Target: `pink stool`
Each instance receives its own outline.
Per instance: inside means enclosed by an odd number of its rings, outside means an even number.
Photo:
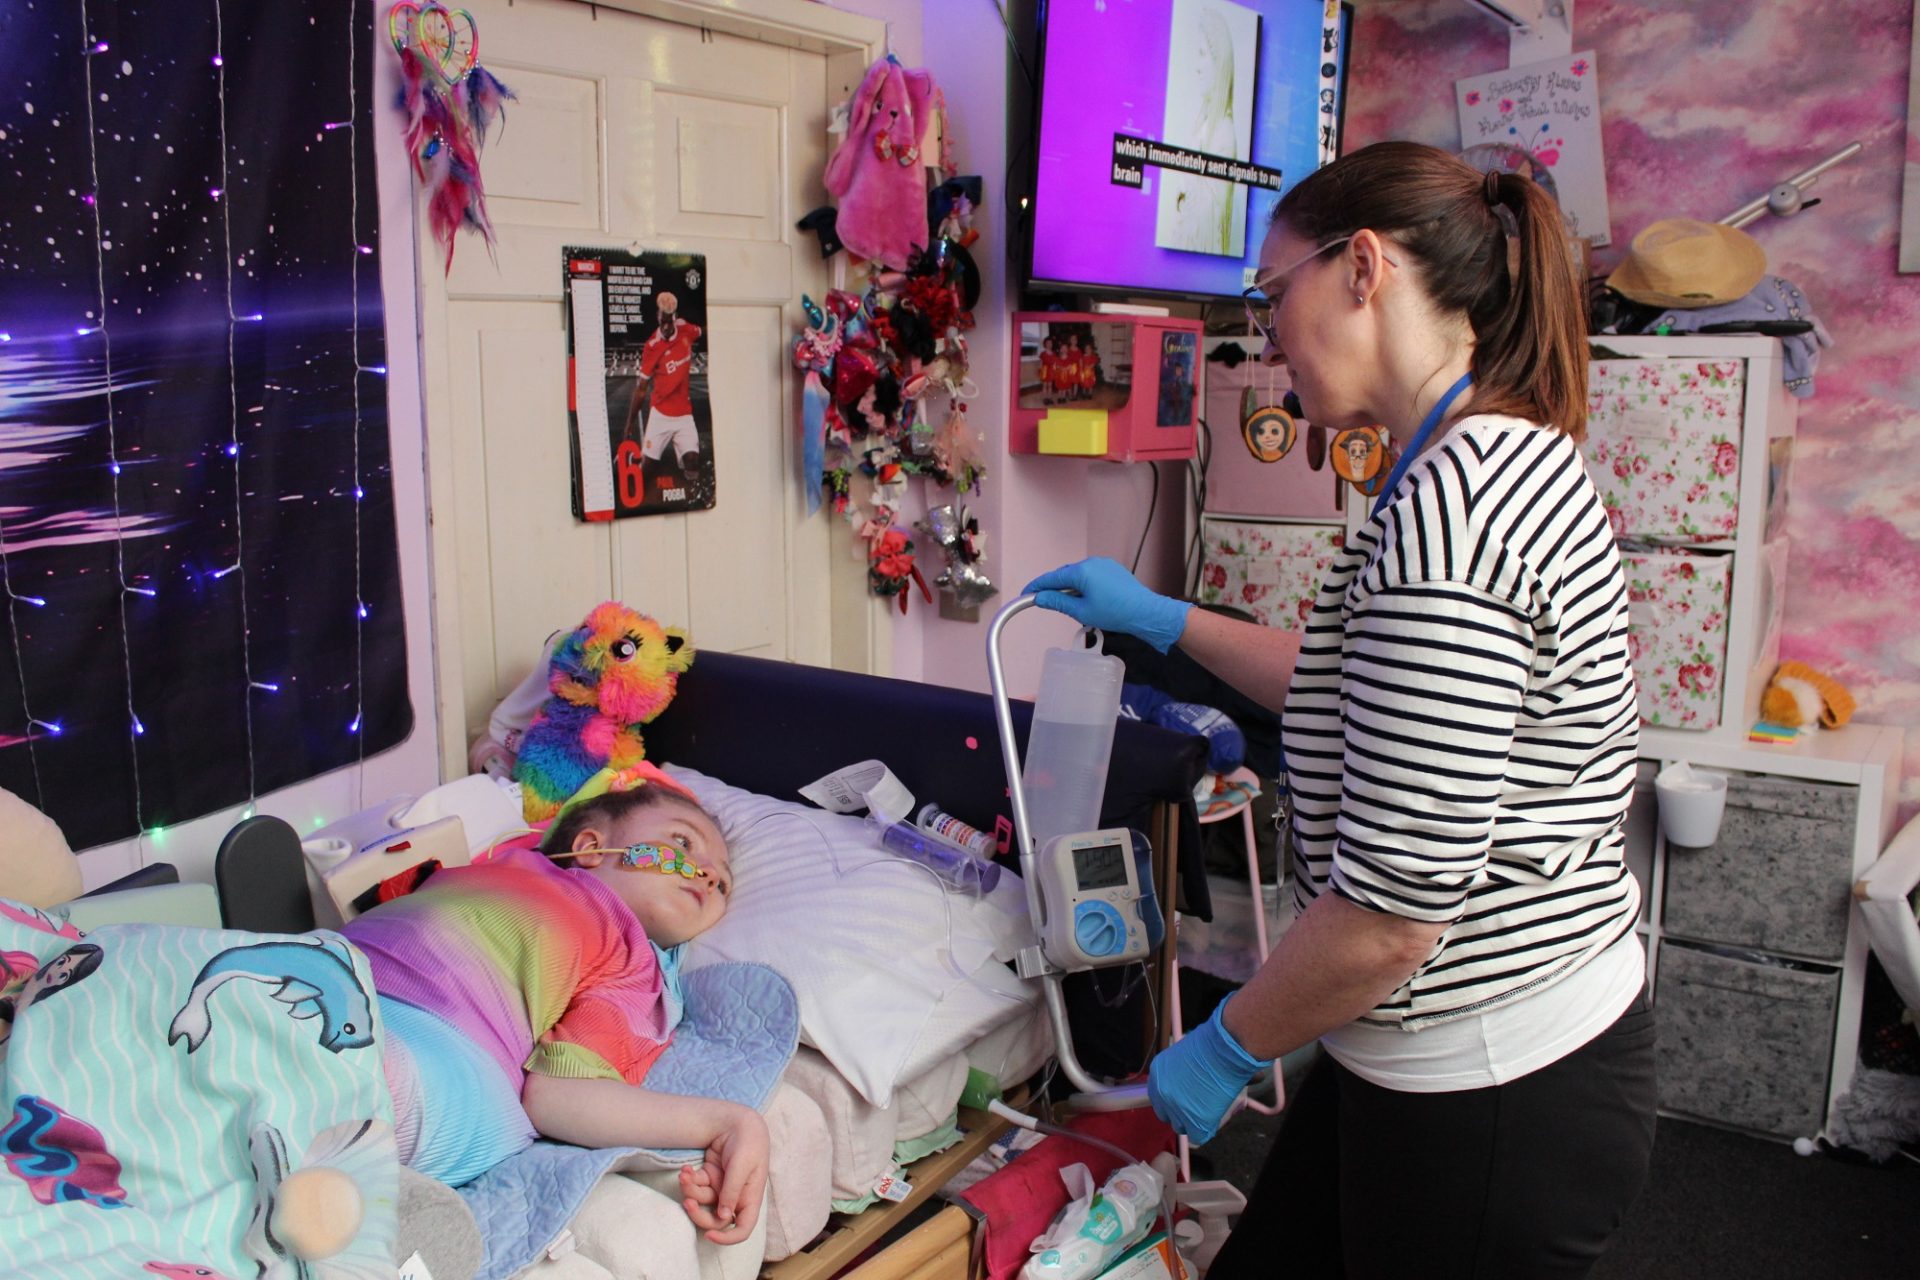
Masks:
[[[1228,783],[1242,783],[1254,789],[1243,800],[1200,813],[1199,822],[1206,826],[1239,816],[1242,826],[1259,963],[1264,964],[1270,947],[1262,896],[1254,824],[1251,805],[1262,787],[1260,779],[1249,769],[1242,767],[1225,776]],[[1279,1113],[1284,1107],[1284,1084],[1276,1062],[1268,1069],[1272,1072],[1275,1100],[1271,1105],[1246,1098],[1243,1105],[1259,1114],[1272,1116]],[[1176,1042],[1182,1037],[1184,1024],[1179,995],[1177,951],[1173,960],[1174,978],[1171,1005],[1171,1039]],[[1191,1181],[1189,1141],[1184,1136],[1178,1141],[1182,1181]]]

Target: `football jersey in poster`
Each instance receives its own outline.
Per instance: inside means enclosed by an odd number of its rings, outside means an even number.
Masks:
[[[699,326],[679,321],[669,339],[657,330],[647,341],[643,351],[640,369],[641,375],[652,380],[650,411],[671,417],[690,416],[692,409],[689,387],[693,348],[701,333]]]

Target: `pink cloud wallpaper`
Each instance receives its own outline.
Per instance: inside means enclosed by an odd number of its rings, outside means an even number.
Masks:
[[[1768,253],[1770,269],[1799,285],[1836,339],[1818,367],[1815,396],[1801,403],[1788,523],[1792,549],[1783,658],[1798,658],[1846,683],[1859,701],[1858,719],[1908,729],[1902,813],[1920,808],[1920,621],[1920,275],[1896,272],[1913,0],[1641,0],[1578,0],[1574,48],[1596,52],[1614,248],[1596,252],[1596,269],[1612,269],[1635,232],[1662,216],[1716,219],[1855,139],[1863,154],[1822,176],[1810,193],[1823,203],[1790,219],[1767,217],[1747,227]],[[1409,138],[1453,149],[1460,146],[1453,80],[1506,66],[1509,42],[1501,25],[1459,0],[1377,0],[1358,9],[1345,137],[1348,149],[1386,138]]]

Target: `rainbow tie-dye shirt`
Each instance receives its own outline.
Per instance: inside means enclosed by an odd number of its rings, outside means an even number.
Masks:
[[[419,890],[354,919],[341,931],[368,956],[378,993],[443,1019],[497,1063],[517,1096],[527,1072],[574,1078],[613,1078],[639,1085],[667,1045],[675,1018],[658,955],[632,911],[591,873],[557,867],[527,843],[504,847],[485,863],[435,873]]]

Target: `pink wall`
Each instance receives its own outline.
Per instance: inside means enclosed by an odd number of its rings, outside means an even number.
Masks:
[[[1614,250],[1600,252],[1600,266],[1611,267],[1635,232],[1661,216],[1718,219],[1781,180],[1856,139],[1866,146],[1861,156],[1822,177],[1813,192],[1825,203],[1791,219],[1766,218],[1748,227],[1769,254],[1770,269],[1800,285],[1836,339],[1819,366],[1816,396],[1801,404],[1789,526],[1792,554],[1783,657],[1798,658],[1844,682],[1859,700],[1858,719],[1909,729],[1903,810],[1920,805],[1920,665],[1920,434],[1919,277],[1896,273],[1913,0],[1580,0],[1575,10],[1575,48],[1596,51]],[[1506,66],[1508,42],[1500,25],[1457,0],[1382,0],[1359,9],[1346,134],[1348,148],[1389,137],[1459,148],[1453,79]]]
[[[945,620],[915,596],[908,617],[894,624],[894,674],[963,688],[986,689],[986,622],[1034,576],[1060,564],[1082,558],[1109,540],[1126,542],[1129,557],[1145,508],[1148,481],[1143,469],[1069,459],[1009,455],[1006,448],[1012,283],[1006,262],[1007,44],[992,6],[982,4],[957,17],[943,0],[924,0],[925,64],[945,90],[960,171],[984,175],[987,196],[974,221],[983,239],[972,249],[984,283],[969,341],[970,371],[982,394],[968,405],[969,422],[984,436],[985,491],[966,499],[988,536],[986,572],[1001,590],[976,623]],[[1005,650],[1009,689],[1018,696],[1032,694],[1045,648],[1072,635],[1071,623],[1049,616],[1022,616],[1007,632]],[[916,540],[930,579],[941,562],[940,552],[925,538]],[[951,502],[952,490],[927,489],[925,501]],[[917,495],[904,514],[917,515],[923,495]]]
[[[882,20],[887,26],[887,41],[893,53],[908,66],[918,65],[921,60],[923,44],[923,21],[922,0],[823,0],[832,8]]]

